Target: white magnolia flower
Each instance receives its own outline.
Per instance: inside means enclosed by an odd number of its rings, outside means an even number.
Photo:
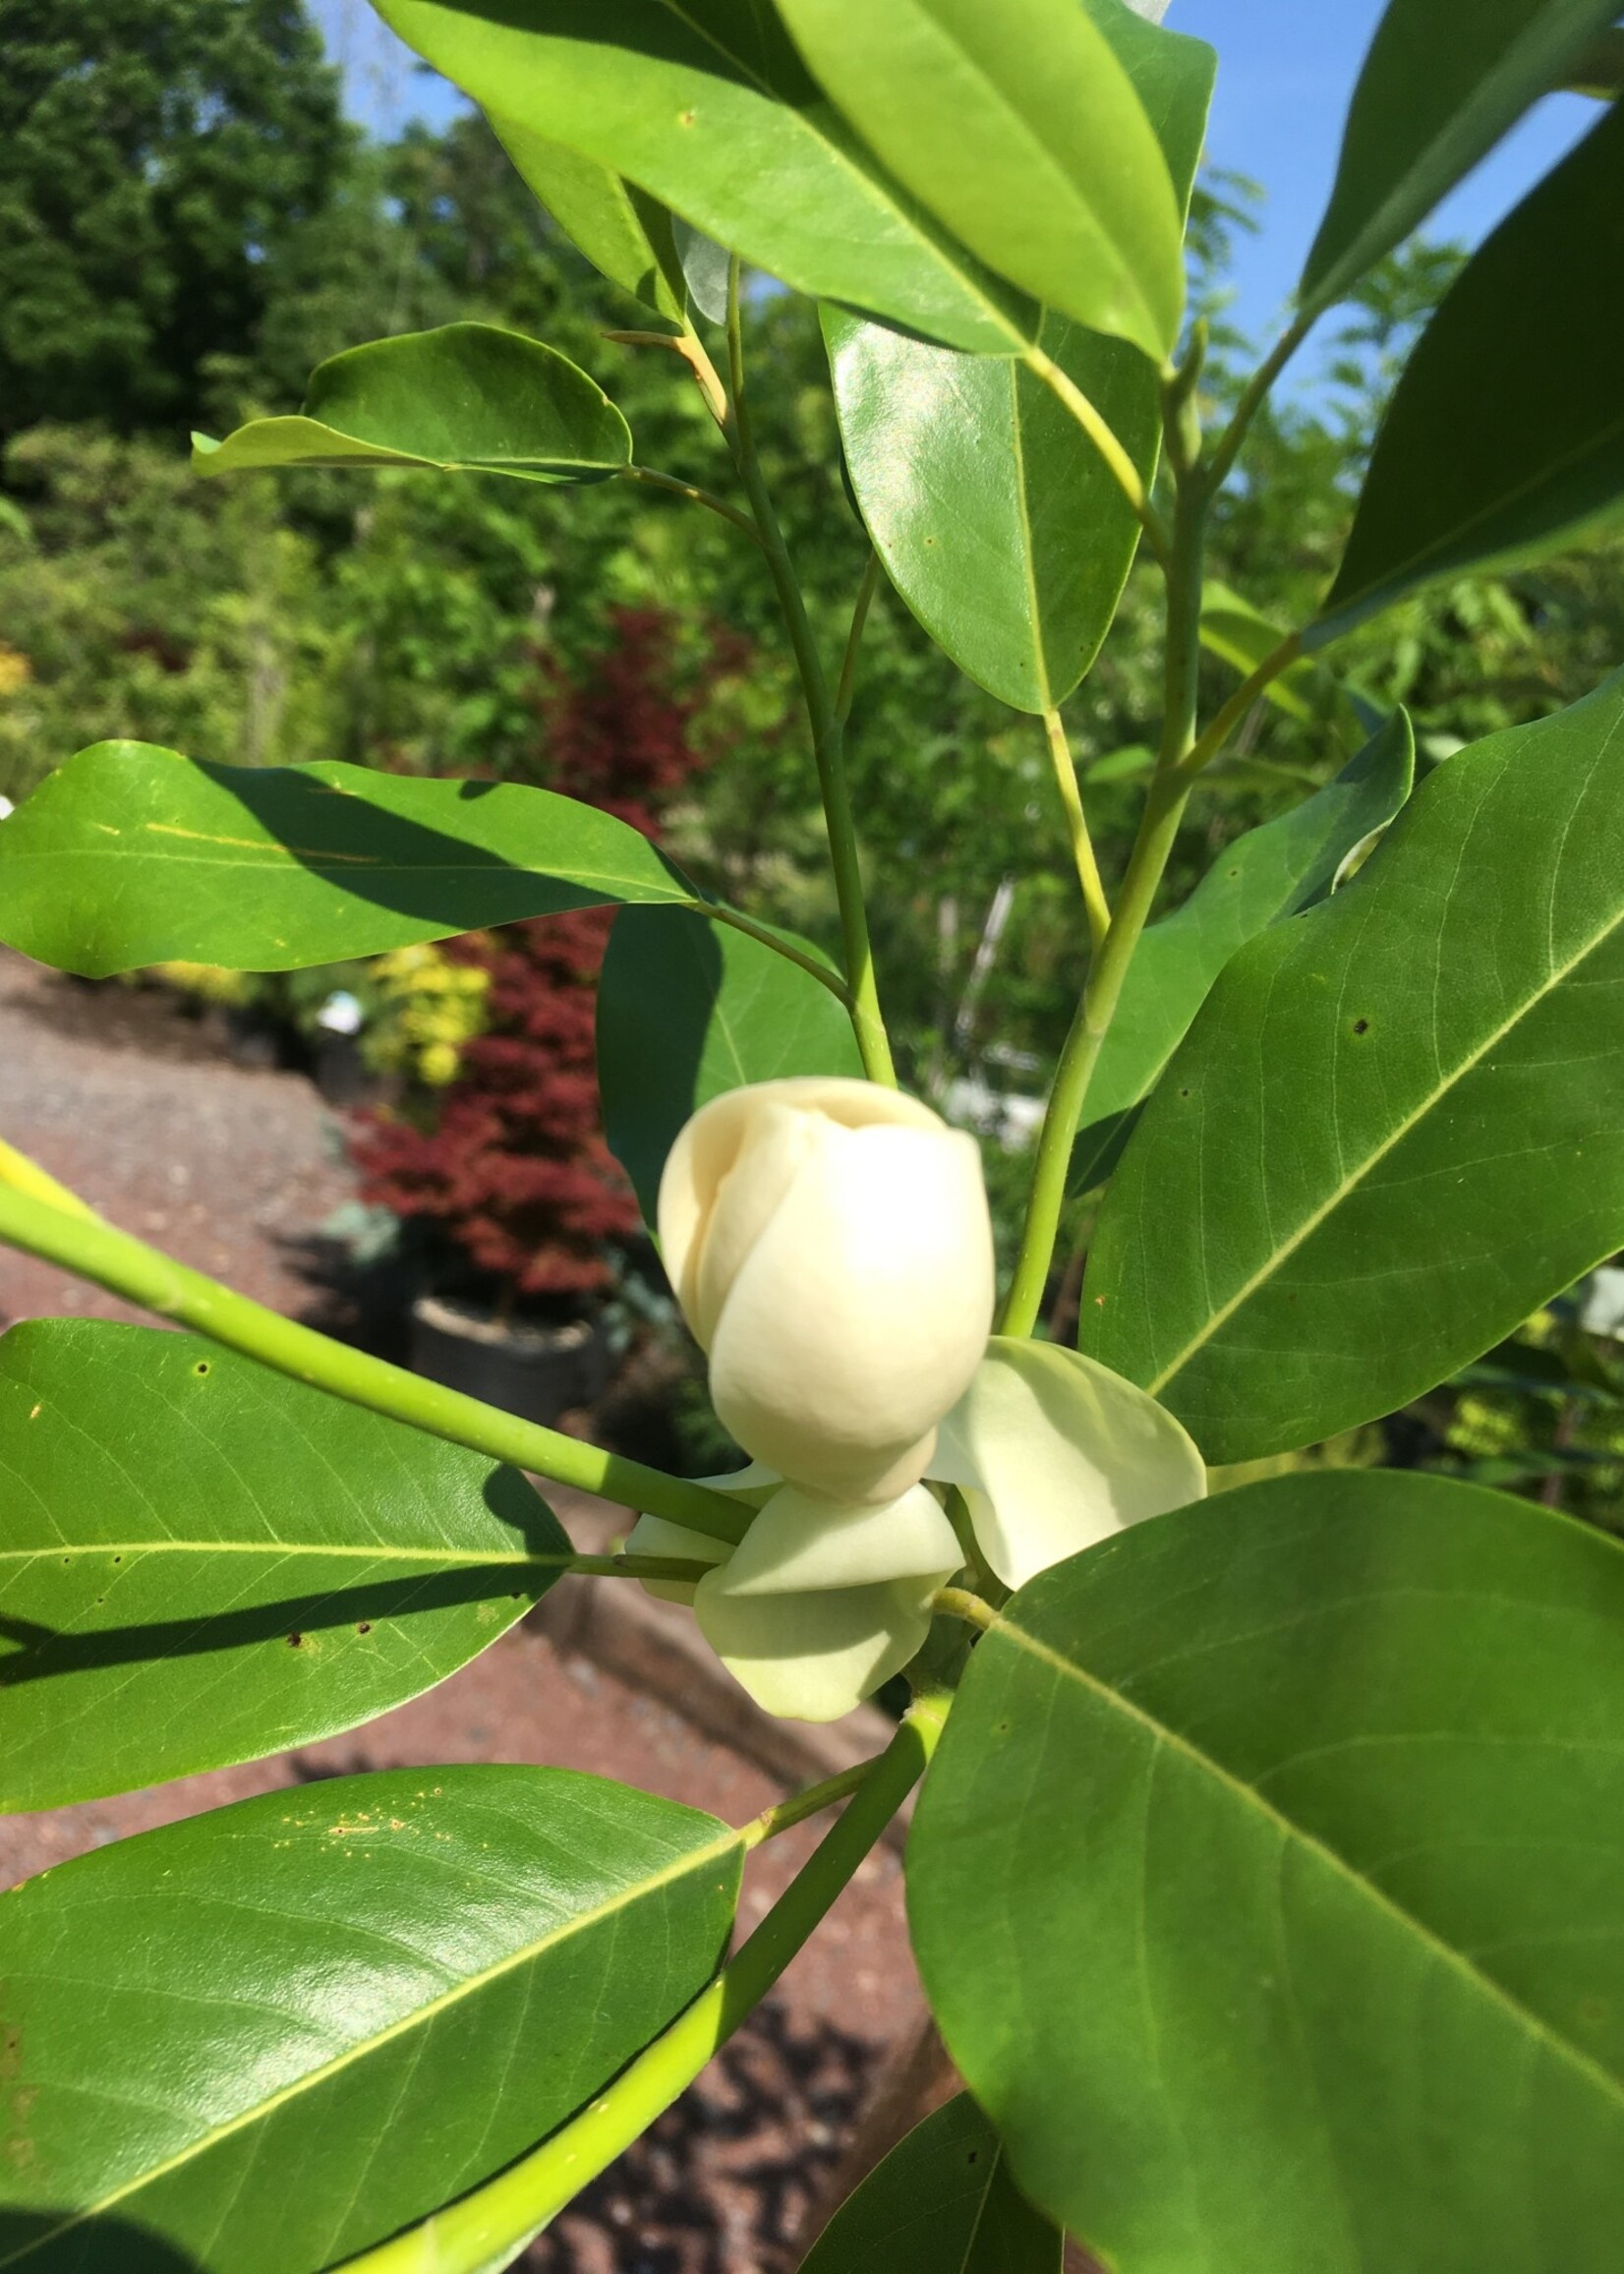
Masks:
[[[995,1338],[966,1392],[945,1420],[930,1476],[963,1489],[979,1551],[1001,1581],[1017,1590],[1038,1573],[1133,1523],[1204,1497],[1207,1478],[1201,1455],[1182,1425],[1146,1392],[1077,1352],[1052,1344]]]
[[[662,1519],[642,1517],[627,1543],[629,1552],[687,1557],[713,1567],[695,1587],[650,1582],[654,1592],[692,1600],[702,1630],[737,1679],[769,1712],[814,1720],[833,1720],[861,1702],[915,1655],[928,1634],[931,1597],[963,1560],[952,1526],[934,1495],[917,1486],[889,1502],[841,1503],[789,1484],[761,1496],[771,1475],[758,1465],[712,1485],[762,1504],[738,1547]],[[1073,1350],[995,1338],[969,1386],[943,1423],[931,1477],[963,1490],[979,1552],[1012,1588],[1127,1526],[1203,1497],[1207,1479],[1199,1453],[1180,1424],[1144,1392]]]
[[[992,1235],[976,1143],[921,1104],[884,1086],[842,1079],[806,1078],[760,1083],[724,1094],[699,1109],[676,1139],[662,1180],[658,1221],[667,1270],[690,1327],[709,1356],[712,1398],[722,1422],[758,1462],[832,1499],[894,1501],[925,1473],[935,1448],[937,1424],[967,1387],[985,1348],[995,1297]]]

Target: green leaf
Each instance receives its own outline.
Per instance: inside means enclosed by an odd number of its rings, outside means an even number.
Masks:
[[[202,2274],[300,2274],[335,2264],[479,2183],[563,2122],[700,1991],[720,1958],[734,1909],[741,1852],[738,1836],[710,1816],[591,1777],[546,1768],[478,1766],[347,1778],[247,1801],[83,1856],[7,1895],[0,2033],[8,2063],[0,2202],[28,2210],[28,2245],[13,2258],[35,2274],[149,2274],[173,2251]],[[129,2254],[130,2225],[147,2248]]]
[[[667,209],[621,177],[569,148],[493,114],[488,121],[520,175],[561,229],[600,271],[653,311],[674,322],[680,322],[684,305],[684,281]]]
[[[959,354],[825,308],[823,318],[845,456],[860,510],[889,576],[921,623],[961,669],[1010,706],[1037,714],[1063,701],[1091,666],[1115,612],[1139,538],[1138,520],[1095,447],[1050,389],[1024,368]],[[1116,0],[1089,0],[1090,12],[1119,53],[1162,141],[1181,207],[1188,203],[1210,98],[1215,58],[1206,44],[1147,26]],[[1094,402],[1149,485],[1161,435],[1156,375],[1135,349],[1049,313],[1043,319],[1038,343]]]
[[[1401,710],[1332,782],[1294,809],[1234,842],[1177,912],[1147,930],[1139,943],[1088,1091],[1091,1132],[1147,1097],[1225,966],[1242,947],[1267,926],[1328,894],[1342,862],[1373,832],[1389,824],[1410,793],[1414,773],[1414,739],[1409,719]]]
[[[1616,309],[1624,299],[1624,111],[1611,110],[1556,170],[1537,186],[1477,252],[1443,301],[1410,359],[1378,435],[1341,569],[1305,644],[1319,647],[1423,582],[1552,548],[1616,517],[1624,492],[1624,411],[1619,392]]]
[[[547,1592],[571,1550],[568,1539],[520,1474],[402,1425],[358,1410],[191,1336],[98,1321],[51,1319],[19,1323],[0,1339],[0,1470],[6,1514],[0,1555],[0,1810],[61,1805],[273,1753],[356,1725],[422,1692],[481,1652]]]
[[[95,977],[174,959],[268,971],[347,960],[493,924],[610,902],[697,903],[697,890],[638,832],[614,817],[556,793],[518,786],[391,776],[336,761],[266,770],[209,765],[142,743],[103,742],[76,755],[41,784],[0,832],[0,940],[57,967]]]
[[[219,442],[194,436],[194,464],[204,474],[272,467],[373,464],[494,472],[541,482],[592,482],[609,478],[629,462],[632,442],[624,419],[593,380],[561,354],[517,333],[480,322],[457,322],[433,331],[404,334],[346,351],[318,367],[312,377],[302,416],[256,419]]]
[[[817,80],[880,158],[982,261],[1047,306],[1097,331],[1131,341],[1158,364],[1176,344],[1185,292],[1180,207],[1156,133],[1112,41],[1076,0],[1006,0],[994,11],[981,0],[891,0],[879,11],[865,0],[778,0],[781,12]]]
[[[582,10],[578,0],[529,0],[521,12],[501,0],[379,0],[379,12],[407,43],[495,118],[556,143],[638,185],[695,227],[804,293],[840,301],[964,349],[1008,355],[1030,335],[1031,312],[918,208],[821,95],[773,11],[726,0],[618,0],[612,9]]]
[[[802,968],[749,936],[673,908],[625,908],[615,921],[601,974],[597,1013],[598,1070],[608,1142],[634,1185],[646,1223],[654,1227],[661,1175],[674,1137],[698,1107],[730,1088],[788,1076],[828,1075],[861,1079],[862,1067],[847,1014],[838,998]]]
[[[864,523],[893,583],[925,629],[967,674],[1015,709],[1038,714],[1064,700],[1089,669],[1109,628],[1137,545],[1139,522],[1105,463],[1054,392],[1018,363],[957,353],[825,307],[823,320],[846,462]],[[1147,479],[1154,466],[1161,425],[1154,373],[1138,351],[1048,315],[1039,342],[1094,402]]]
[[[1210,1462],[1230,1463],[1290,1449],[1397,1409],[1492,1344],[1624,1242],[1624,816],[1616,763],[1624,740],[1624,673],[1570,710],[1465,749],[1431,774],[1352,884],[1303,918],[1262,932],[1229,964],[1148,1106],[1100,1211],[1083,1298],[1083,1347],[1151,1390],[1187,1424]]]
[[[1022,2199],[1010,2180],[996,2131],[967,2095],[959,2094],[919,2125],[882,2162],[839,2211],[803,2262],[801,2274],[1060,2274],[1064,2238]]]
[[[1298,288],[1305,315],[1312,316],[1344,296],[1363,273],[1404,239],[1538,97],[1551,90],[1617,11],[1617,0],[1389,0],[1355,89],[1331,199]]]
[[[1624,2220],[1624,1942],[1617,1930],[1624,1829],[1624,1551],[1601,1533],[1469,1486],[1415,1475],[1342,1470],[1256,1484],[1144,1525],[1041,1576],[1016,1597],[975,1650],[909,1837],[909,1908],[915,1951],[952,2056],[1001,2134],[1018,2187],[1115,2268],[1245,2268],[1247,2273],[1612,2274]]]

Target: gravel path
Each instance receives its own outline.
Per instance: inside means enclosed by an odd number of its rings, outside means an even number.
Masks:
[[[0,949],[0,1133],[123,1227],[274,1308],[296,1312],[312,1300],[289,1246],[312,1233],[355,1189],[342,1157],[340,1129],[309,1081],[297,1074],[233,1065],[222,1053],[212,1027],[186,1017],[167,995],[113,986],[86,987]],[[134,1318],[140,1313],[33,1259],[0,1252],[0,1320],[43,1313]]]
[[[261,1301],[294,1313],[313,1308],[313,1291],[297,1271],[298,1247],[352,1191],[335,1121],[303,1076],[231,1065],[205,1030],[156,994],[77,985],[0,950],[0,1132],[119,1224]],[[554,2274],[778,2274],[794,2263],[792,2238],[812,2181],[839,2156],[878,2063],[918,2018],[918,1993],[902,1920],[899,1864],[883,1848],[864,1867],[776,1999],[647,2139],[537,2245],[527,2263]],[[595,1665],[521,1628],[435,1691],[346,1736],[271,1760],[75,1808],[0,1820],[0,1887],[108,1840],[254,1793],[367,1769],[485,1760],[548,1762],[614,1777],[741,1822],[780,1794],[763,1773]],[[32,1260],[0,1249],[0,1324],[37,1313],[136,1318],[127,1306]],[[751,1926],[816,1840],[817,1826],[776,1840],[752,1862],[741,1924]]]

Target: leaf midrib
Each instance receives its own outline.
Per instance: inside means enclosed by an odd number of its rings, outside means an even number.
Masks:
[[[518,1568],[563,1566],[573,1561],[572,1549],[534,1554],[509,1551],[445,1550],[432,1545],[421,1548],[301,1541],[258,1542],[172,1537],[157,1541],[127,1541],[116,1539],[101,1543],[57,1544],[0,1549],[0,1564],[66,1560],[83,1556],[148,1555],[170,1553],[218,1555],[247,1554],[286,1559],[299,1556],[377,1562],[399,1561],[420,1565]]]
[[[194,2161],[222,2141],[273,2116],[282,2108],[414,2029],[431,2024],[442,2012],[517,1969],[533,1963],[550,1949],[630,1907],[635,1901],[709,1866],[740,1845],[740,1834],[726,1827],[719,1837],[584,1912],[576,1914],[519,1950],[466,1977],[441,1994],[260,2101],[236,2117],[214,2127],[182,2149],[72,2214],[0,2260],[0,2269],[16,2265],[85,2223],[103,2214]]]
[[[1333,1847],[1275,1807],[1259,1791],[1180,1731],[1000,1612],[988,1630],[1083,1688],[1209,1778],[1274,1828],[1289,1842],[1309,1853],[1376,1908],[1414,1935],[1426,1950],[1511,2016],[1523,2030],[1609,2096],[1624,2113],[1624,2081],[1559,2034],[1544,2019],[1437,1934],[1425,1921],[1397,1901]]]
[[[1325,1198],[1206,1321],[1166,1367],[1144,1387],[1156,1396],[1307,1240],[1381,1162],[1482,1060],[1624,925],[1623,904],[1565,962],[1553,965],[1540,985],[1521,1000],[1512,1014],[1495,1027],[1395,1126],[1393,1132],[1361,1162],[1355,1173],[1343,1177]],[[1602,746],[1602,756],[1612,738],[1610,734]]]

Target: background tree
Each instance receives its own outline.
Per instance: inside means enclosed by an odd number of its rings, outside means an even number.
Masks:
[[[40,419],[101,419],[124,430],[174,426],[202,412],[207,359],[251,352],[282,259],[332,199],[355,140],[340,114],[337,73],[324,62],[319,34],[297,0],[2,0],[0,32],[7,67],[0,79],[0,431],[11,434]]]

